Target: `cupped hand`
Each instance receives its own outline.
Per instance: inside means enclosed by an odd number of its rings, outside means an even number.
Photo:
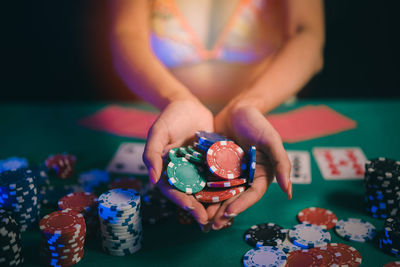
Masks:
[[[232,139],[246,151],[253,145],[257,147],[255,177],[252,185],[244,192],[236,197],[229,199],[221,204],[215,204],[207,208],[209,220],[213,222],[212,227],[215,230],[221,229],[228,221],[260,200],[275,177],[281,189],[286,193],[290,200],[292,196],[292,185],[289,178],[291,165],[283,146],[280,136],[268,121],[264,115],[256,108],[249,105],[239,105],[228,106],[219,113],[215,119],[215,131]]]
[[[195,136],[196,131],[214,131],[213,125],[213,114],[197,100],[181,100],[173,102],[166,107],[154,123],[149,131],[146,145],[143,157],[144,162],[148,169],[149,173],[150,182],[157,185],[164,195],[181,207],[189,211],[200,224],[204,225],[208,223],[208,217],[207,212],[201,203],[197,201],[194,197],[177,190],[170,186],[166,178],[163,174],[163,161],[171,148],[182,146]]]

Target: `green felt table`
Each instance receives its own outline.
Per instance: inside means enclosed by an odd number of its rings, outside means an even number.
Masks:
[[[242,266],[241,258],[250,248],[243,240],[243,234],[251,225],[267,222],[274,222],[286,228],[297,224],[296,215],[301,209],[311,206],[317,206],[327,208],[335,212],[338,218],[355,217],[367,220],[374,224],[378,229],[382,229],[383,221],[369,217],[364,213],[363,204],[364,189],[361,180],[351,181],[327,181],[323,179],[314,158],[311,159],[312,183],[308,185],[294,185],[292,201],[287,200],[276,184],[271,185],[268,191],[260,201],[237,217],[231,228],[207,233],[202,233],[197,225],[179,225],[174,218],[162,224],[152,226],[144,225],[144,240],[142,249],[136,254],[123,257],[113,257],[102,252],[98,243],[94,240],[87,240],[84,259],[78,264],[82,266]],[[12,156],[25,156],[32,163],[38,163],[44,160],[49,154],[66,151],[77,155],[77,172],[84,171],[93,168],[104,168],[121,142],[130,141],[144,142],[144,140],[125,138],[83,128],[76,124],[77,120],[94,112],[110,103],[71,103],[67,104],[1,104],[0,109],[0,159]],[[307,141],[284,145],[287,149],[311,151],[313,147],[320,146],[330,147],[357,146],[361,147],[368,158],[383,156],[400,159],[400,101],[301,101],[289,106],[281,106],[276,111],[285,111],[308,104],[325,104],[358,122],[357,128],[337,134]],[[373,242],[365,243],[348,242],[343,240],[330,230],[333,242],[341,242],[355,247],[362,253],[362,266],[381,266],[396,259],[381,252]],[[38,258],[40,235],[39,231],[28,231],[22,235],[26,262],[25,266],[37,266],[41,263]],[[121,105],[134,106],[149,109],[146,105],[126,103],[116,103]]]

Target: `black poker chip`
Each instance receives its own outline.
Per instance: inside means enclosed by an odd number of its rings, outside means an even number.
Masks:
[[[10,213],[5,210],[0,209],[0,245],[1,245],[0,249],[2,253],[0,255],[0,266],[20,266],[23,264],[24,260],[22,253],[21,239],[21,235],[19,230],[19,226]]]
[[[267,246],[275,246],[281,243],[285,240],[286,236],[287,230],[276,224],[272,223],[265,223],[263,224],[253,225],[245,232],[244,237],[245,241],[250,245],[254,247]]]

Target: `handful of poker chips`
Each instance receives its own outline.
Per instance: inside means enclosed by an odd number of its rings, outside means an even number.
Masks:
[[[72,177],[76,160],[75,156],[68,154],[64,153],[62,154],[57,154],[49,156],[45,161],[45,164],[49,171],[54,173],[58,178],[64,179]]]
[[[386,218],[396,216],[400,214],[399,210],[400,202],[400,161],[380,157],[380,158],[370,160],[366,163],[365,168],[364,186],[366,191],[365,196],[365,204],[367,213],[374,218]]]
[[[97,197],[93,194],[88,192],[74,192],[67,195],[61,198],[58,202],[58,206],[59,210],[70,209],[74,210],[80,213],[84,216],[86,227],[87,225],[87,236],[94,234],[98,227],[97,208],[98,201]]]
[[[84,218],[82,214],[72,209],[64,209],[66,210],[56,211],[45,216],[41,219],[39,227],[42,233],[41,254],[42,261],[45,265],[52,266],[70,266],[75,264],[83,258],[84,252],[84,246],[86,230],[86,226]]]
[[[169,160],[166,171],[168,178],[168,182],[177,189],[188,194],[193,194],[198,201],[205,203],[219,203],[243,192],[246,184],[251,184],[254,178],[254,173],[256,162],[256,148],[252,146],[247,156],[242,148],[230,140],[218,134],[203,131],[196,133],[197,142],[194,142],[193,146],[174,148],[169,151]]]
[[[98,212],[102,239],[102,246],[104,251],[111,255],[118,256],[123,256],[132,254],[140,250],[142,239],[142,223],[140,210],[141,206],[140,196],[137,191],[130,189],[112,189],[102,194],[99,198]]]
[[[18,225],[16,222],[8,212],[0,208],[0,245],[1,243],[0,252],[1,250],[0,259],[0,266],[21,266],[25,260],[22,255],[21,236]]]
[[[37,222],[39,216],[40,208],[38,199],[38,195],[34,173],[29,169],[25,168],[21,168],[16,170],[11,170],[0,173],[0,206],[4,209],[12,212],[15,220],[18,224],[21,232],[25,231],[30,226]]]

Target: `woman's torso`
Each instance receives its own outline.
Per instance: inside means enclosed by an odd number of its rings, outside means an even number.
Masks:
[[[236,95],[252,81],[270,62],[273,54],[282,46],[286,36],[286,14],[285,1],[279,0],[172,0],[154,0],[152,6],[152,46],[155,54],[170,70],[174,75],[202,100],[210,104],[223,104]]]

